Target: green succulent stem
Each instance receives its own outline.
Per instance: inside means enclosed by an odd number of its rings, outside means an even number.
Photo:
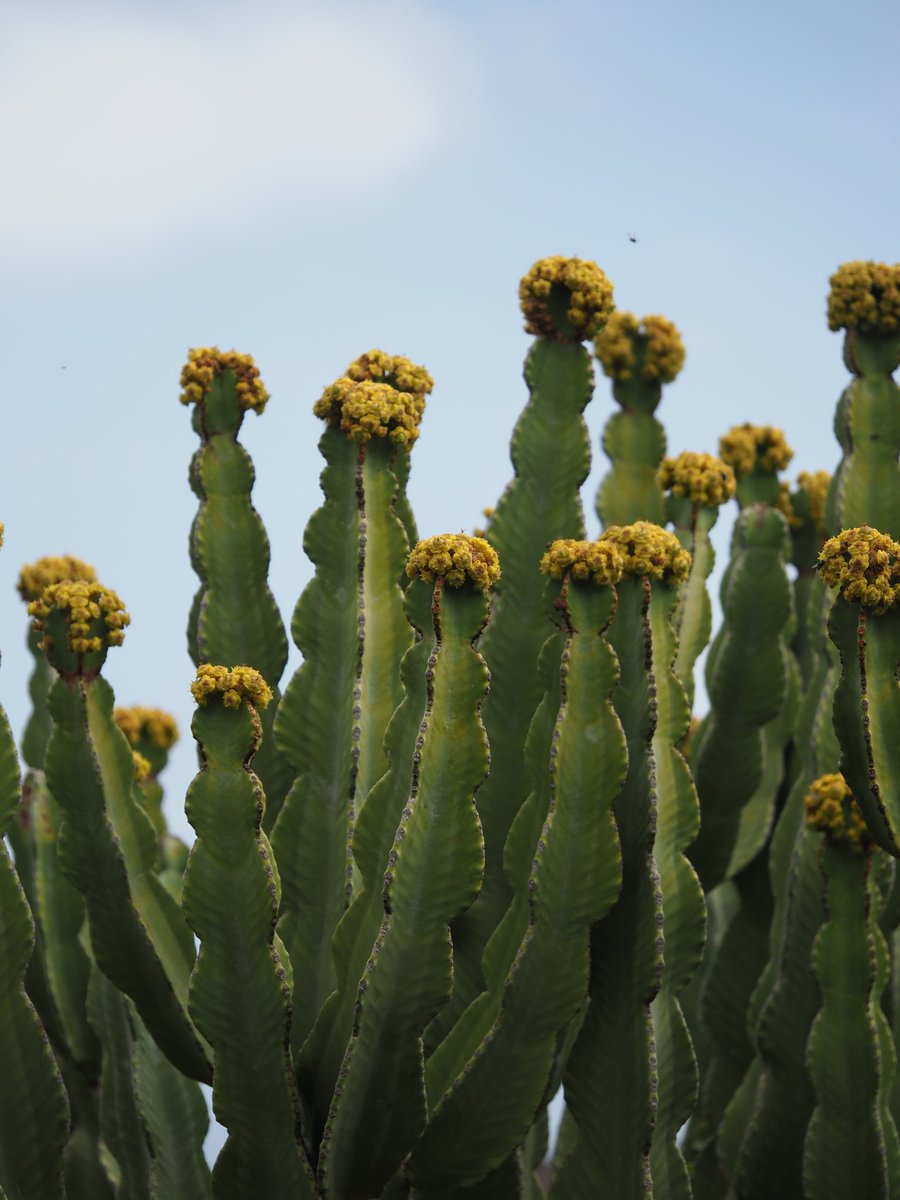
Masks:
[[[826,503],[825,520],[827,532],[834,534],[843,529],[869,524],[897,539],[900,535],[900,388],[892,376],[900,359],[900,335],[867,333],[851,330],[845,335],[844,360],[854,377],[841,396],[835,413],[834,430],[842,452],[841,460],[833,476]]]
[[[189,788],[185,811],[197,835],[185,873],[183,905],[188,922],[200,941],[200,954],[190,980],[189,1003],[192,1016],[214,1050],[213,1109],[229,1134],[212,1173],[212,1196],[233,1200],[253,1194],[287,1200],[315,1196],[314,1178],[299,1138],[299,1108],[289,1047],[291,1007],[291,964],[274,929],[281,891],[274,859],[262,826],[266,802],[261,783],[248,767],[263,731],[255,708],[247,699],[231,710],[215,699],[195,711],[192,728],[201,749],[202,769]]]
[[[694,690],[694,667],[697,659],[709,641],[712,625],[712,608],[707,586],[707,581],[715,565],[715,555],[710,536],[719,514],[719,508],[711,506],[693,506],[690,501],[672,494],[668,498],[668,519],[673,523],[680,543],[691,555],[691,565],[688,577],[679,592],[673,619],[675,638],[674,672],[685,691],[690,712],[693,707]]]
[[[886,1200],[900,1188],[900,1146],[888,1102],[896,1065],[892,1040],[880,1000],[890,971],[887,947],[877,922],[880,899],[867,856],[826,838],[820,850],[826,919],[813,944],[812,960],[823,1003],[812,1025],[807,1046],[807,1063],[815,1094],[815,1106],[805,1138],[803,1169],[804,1195],[814,1200],[850,1195],[866,1200]]]
[[[426,702],[414,756],[410,793],[400,819],[384,874],[382,923],[359,985],[354,1023],[339,1075],[319,1155],[319,1179],[326,1192],[352,1200],[377,1195],[399,1168],[426,1122],[423,1031],[450,996],[453,964],[448,926],[477,896],[484,867],[484,843],[473,797],[488,771],[488,750],[479,710],[489,679],[484,661],[473,645],[488,616],[487,596],[469,583],[457,588],[414,580],[408,590],[427,588],[433,592],[431,652],[426,671]]]
[[[524,752],[528,727],[543,694],[536,664],[548,631],[543,605],[544,583],[537,566],[548,544],[559,537],[584,537],[584,516],[578,489],[590,470],[590,440],[582,413],[593,395],[593,372],[589,355],[582,345],[537,337],[524,363],[529,399],[513,431],[511,449],[514,476],[496,505],[486,536],[500,556],[503,574],[496,588],[495,611],[481,646],[491,672],[491,692],[482,712],[491,748],[491,774],[479,794],[479,811],[484,829],[486,860],[484,883],[477,903],[454,924],[454,994],[451,1002],[429,1033],[430,1049],[443,1039],[475,997],[486,988],[481,964],[486,945],[513,898],[503,867],[504,848],[511,825],[532,789]]]
[[[158,843],[151,821],[136,797],[133,756],[127,740],[113,720],[113,691],[103,677],[60,676],[52,686],[48,702],[55,726],[47,750],[47,782],[63,818],[56,845],[60,864],[70,882],[84,897],[93,952],[97,965],[116,987],[131,996],[152,1035],[171,1060],[190,1077],[208,1082],[211,1077],[208,1053],[187,1012],[187,984],[195,958],[194,940],[177,905],[157,879]]]
[[[837,595],[828,618],[828,632],[840,655],[841,675],[834,693],[833,724],[841,747],[840,768],[863,813],[871,835],[880,846],[896,857],[900,854],[900,744],[897,734],[900,722],[900,606],[895,606],[880,616]]]
[[[250,499],[255,475],[250,457],[237,440],[245,411],[240,402],[234,370],[219,371],[203,397],[193,408],[192,423],[202,443],[192,459],[189,480],[200,504],[190,535],[191,562],[201,582],[192,606],[188,629],[188,649],[194,664],[207,663],[247,664],[260,672],[273,689],[275,702],[263,715],[264,741],[257,767],[269,797],[267,829],[271,829],[292,780],[292,771],[280,754],[271,733],[278,699],[277,686],[286,665],[288,649],[283,622],[268,584],[269,544],[263,524]]]
[[[619,847],[611,809],[626,772],[625,738],[610,699],[618,675],[616,659],[604,636],[615,607],[614,589],[571,579],[551,585],[563,631],[548,640],[553,699],[557,705],[547,737],[540,709],[531,729],[542,744],[546,805],[529,803],[520,813],[507,842],[506,869],[517,895],[503,922],[516,930],[507,944],[519,943],[498,990],[495,1017],[459,1072],[443,1093],[434,1087],[434,1071],[425,1075],[435,1102],[427,1128],[412,1157],[412,1180],[432,1187],[470,1184],[501,1165],[525,1139],[549,1093],[560,1035],[579,1013],[588,990],[590,928],[608,912],[617,898],[621,880]]]
[[[327,428],[319,444],[327,465],[320,480],[326,500],[307,525],[304,546],[316,569],[295,610],[291,631],[305,659],[286,689],[274,730],[283,753],[298,773],[273,834],[273,848],[282,866],[283,902],[279,930],[303,985],[298,997],[291,1039],[297,1053],[337,984],[331,938],[360,881],[361,863],[354,871],[351,840],[372,788],[389,765],[383,745],[389,719],[403,698],[399,661],[413,640],[413,631],[404,614],[400,582],[410,547],[396,510],[400,492],[393,465],[409,455],[382,437],[361,445],[336,428]],[[392,838],[406,797],[381,817]],[[377,870],[383,870],[385,852],[376,854]]]
[[[660,383],[642,378],[637,371],[627,381],[613,381],[613,396],[621,409],[610,417],[603,430],[602,447],[612,465],[600,484],[596,500],[596,510],[603,525],[627,525],[637,520],[646,520],[656,524],[664,523],[665,496],[656,474],[666,452],[666,437],[663,427],[654,414],[661,400],[662,387]]]

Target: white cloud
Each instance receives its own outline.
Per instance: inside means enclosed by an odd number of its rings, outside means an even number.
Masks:
[[[319,195],[350,186],[368,191],[389,181],[457,132],[459,97],[471,93],[471,80],[462,81],[464,55],[453,31],[421,6],[345,4],[322,7],[268,1],[147,9],[113,0],[53,2],[16,0],[0,7],[0,155],[5,183],[0,192],[0,257],[11,261],[60,260],[133,245],[204,218],[227,221],[291,196]]]

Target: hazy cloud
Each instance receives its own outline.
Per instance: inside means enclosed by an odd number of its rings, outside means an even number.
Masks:
[[[0,256],[14,260],[69,258],[128,246],[204,218],[228,222],[278,198],[313,195],[348,186],[369,190],[394,177],[454,134],[459,120],[459,96],[471,94],[470,81],[463,81],[465,55],[453,30],[421,6],[339,4],[326,8],[265,2],[151,9],[107,0],[97,3],[18,0],[0,9],[0,158],[6,185],[0,191]]]

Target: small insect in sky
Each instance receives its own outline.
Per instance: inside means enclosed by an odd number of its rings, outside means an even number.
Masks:
[[[631,243],[636,244],[638,239],[636,237],[633,233],[629,233],[628,238]]]

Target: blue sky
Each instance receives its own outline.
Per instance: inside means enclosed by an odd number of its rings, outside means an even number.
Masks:
[[[302,528],[319,501],[315,398],[360,353],[376,345],[427,365],[437,383],[414,455],[411,495],[422,535],[474,526],[509,478],[508,437],[526,396],[520,373],[528,342],[517,310],[516,282],[536,258],[558,253],[597,260],[614,283],[619,308],[671,317],[686,340],[687,366],[662,403],[670,450],[715,450],[719,435],[738,421],[781,424],[797,454],[789,473],[835,466],[832,411],[847,377],[823,314],[829,274],[844,260],[899,258],[897,137],[900,9],[888,0],[845,3],[510,2],[334,3],[0,0],[0,317],[5,349],[0,519],[7,525],[0,565],[0,695],[18,735],[26,719],[26,616],[13,588],[20,565],[47,553],[74,553],[92,562],[134,617],[123,648],[110,653],[107,673],[121,702],[163,706],[176,714],[185,736],[168,772],[170,824],[189,838],[180,803],[194,770],[185,621],[195,585],[186,545],[196,502],[185,479],[195,440],[177,391],[187,347],[209,343],[254,354],[273,397],[263,417],[247,416],[243,440],[257,465],[256,505],[272,538],[272,586],[287,621],[310,569],[301,549]],[[584,500],[594,532],[593,496],[605,463],[596,441],[613,408],[603,375],[587,412],[596,454]]]

